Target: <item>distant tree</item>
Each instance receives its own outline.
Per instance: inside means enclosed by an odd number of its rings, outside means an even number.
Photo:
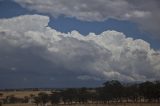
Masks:
[[[60,94],[58,93],[53,93],[50,95],[50,99],[52,106],[60,103]]]
[[[147,81],[146,82],[139,84],[140,95],[144,97],[144,99],[148,101],[149,102],[153,101],[156,94],[156,90],[155,85],[153,82]]]
[[[3,104],[1,100],[0,101],[0,106],[2,106],[2,104]]]
[[[37,96],[34,97],[34,102],[36,105],[37,106],[39,105],[41,101],[39,97]]]
[[[30,94],[30,98],[29,96],[30,101],[29,102],[33,103],[33,102],[35,95],[34,94]]]
[[[0,97],[3,97],[3,93],[0,93]]]
[[[102,92],[101,90],[103,100],[107,101],[114,100],[118,102],[119,100],[121,103],[122,99],[123,91],[123,86],[120,82],[116,80],[111,80],[113,81],[108,81],[104,83],[104,87],[102,88]]]
[[[13,103],[11,104],[17,103],[21,103],[25,100],[23,98],[19,98],[14,96],[15,95],[8,95],[10,96],[6,96],[5,100],[4,98],[4,103]]]
[[[3,93],[0,93],[0,98],[2,97],[3,97]],[[0,105],[1,106],[2,106],[2,100],[0,99]]]
[[[38,96],[40,100],[43,105],[44,106],[45,106],[45,104],[49,101],[49,97],[47,93],[43,92],[40,92],[38,95]]]
[[[13,95],[10,95],[6,97],[9,104],[10,103],[16,103],[17,102],[17,98]]]
[[[96,103],[98,95],[99,94],[95,91],[97,90],[92,89],[92,90],[87,91],[87,97],[88,101],[90,101],[92,103]]]
[[[36,96],[34,94],[30,94],[30,98],[34,98]]]
[[[158,101],[156,102],[160,102],[160,81],[155,81],[155,99]]]
[[[61,96],[64,103],[67,104],[65,103],[70,104],[72,104],[73,101],[77,101],[78,94],[77,96],[78,93],[77,90],[78,89],[70,88],[68,89],[67,89],[61,92]]]
[[[138,84],[134,84],[130,85],[124,86],[124,89],[123,96],[128,103],[130,99],[130,103],[132,100],[133,102],[137,102],[139,97],[140,97],[139,93],[139,89]]]
[[[29,101],[29,97],[27,96],[25,96],[23,101],[24,103],[28,103]]]
[[[78,92],[78,99],[79,103],[83,103],[83,104],[88,102],[89,96],[89,92],[88,94],[87,88],[83,87],[84,88],[80,88]]]

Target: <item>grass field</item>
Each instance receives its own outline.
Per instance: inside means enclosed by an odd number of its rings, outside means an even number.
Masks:
[[[0,92],[1,93],[3,94],[3,98],[8,97],[6,96],[14,95],[16,97],[20,98],[24,98],[26,96],[30,97],[31,94],[36,96],[37,95],[39,94],[37,93],[44,92],[45,92],[49,94],[52,92],[48,91],[6,91],[4,92]]]
[[[114,103],[112,104],[80,104],[66,105],[62,104],[64,105],[55,105],[58,106],[160,106],[160,104],[158,103],[121,103],[123,104],[117,103],[116,104]],[[4,104],[1,106],[37,106],[34,104]],[[52,105],[48,105],[46,106],[50,106]]]
[[[160,103],[112,103],[108,104],[77,104],[67,105],[61,104],[55,106],[160,106]],[[3,98],[5,98],[7,96],[14,95],[16,97],[20,98],[24,98],[26,96],[30,97],[31,94],[36,96],[37,95],[39,94],[37,93],[44,92],[45,92],[49,94],[52,92],[48,91],[6,91],[4,92],[0,92],[1,93],[3,94]],[[36,104],[30,103],[24,103],[26,104],[22,103],[24,104],[16,103],[18,104],[4,104],[1,106],[36,106]],[[48,105],[46,106],[50,106],[52,105]]]

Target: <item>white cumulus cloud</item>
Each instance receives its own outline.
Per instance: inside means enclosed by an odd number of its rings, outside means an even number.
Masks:
[[[70,71],[79,74],[77,78],[80,79],[92,79],[96,80],[103,79],[115,79],[133,81],[137,81],[160,79],[160,52],[156,51],[151,48],[149,43],[141,39],[127,38],[123,33],[109,30],[105,31],[98,35],[91,33],[86,36],[80,34],[79,32],[75,31],[64,33],[59,32],[49,27],[48,26],[49,19],[47,16],[35,15],[25,15],[8,19],[0,19],[0,56],[1,56],[0,60],[2,63],[0,66],[1,69],[8,69],[8,67],[15,67],[16,71],[17,72],[23,69],[20,68],[26,68],[25,72],[30,71],[28,72],[46,73],[53,73],[50,71],[36,70],[37,64],[34,59],[40,58],[46,61],[41,62],[41,67],[48,62],[52,64],[52,66],[61,67],[65,73]],[[25,60],[27,65],[27,61],[33,61],[30,68],[28,69],[24,62]],[[12,58],[11,60],[5,59],[6,55],[10,57],[7,58]],[[23,65],[21,60],[24,58]],[[81,73],[85,73],[83,77]],[[12,57],[16,55],[16,58]],[[32,3],[32,0],[29,1]],[[22,65],[22,67],[19,66]]]

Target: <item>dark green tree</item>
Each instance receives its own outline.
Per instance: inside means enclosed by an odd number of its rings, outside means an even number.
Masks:
[[[140,84],[139,85],[139,89],[140,95],[144,97],[145,100],[147,100],[147,102],[152,102],[153,101],[156,94],[156,90],[155,85],[153,82],[147,81],[145,82],[144,82]]]
[[[155,98],[157,102],[160,102],[160,81],[155,81],[155,95],[156,93]]]
[[[78,90],[78,101],[79,103],[83,103],[83,104],[88,102],[89,96],[89,92],[88,94],[87,88],[83,88],[85,87],[81,88]]]
[[[104,83],[104,87],[102,89],[103,97],[102,95],[103,99],[104,100],[105,100],[109,102],[111,100],[117,101],[118,103],[118,101],[122,102],[123,90],[123,86],[119,81],[115,80],[110,80],[112,81],[108,81]]]
[[[62,99],[65,104],[67,103],[68,104],[72,104],[72,103],[77,101],[77,95],[78,97],[77,93],[78,95],[77,89],[73,88],[68,88],[70,89],[67,89],[61,92]]]
[[[59,93],[53,93],[50,95],[50,99],[52,106],[55,105],[59,104],[60,102],[60,100],[61,98]]]
[[[0,93],[0,98],[3,97],[3,93]],[[0,106],[2,106],[2,100],[0,100]]]
[[[43,92],[40,92],[38,95],[38,96],[40,100],[43,105],[44,106],[45,106],[45,104],[49,101],[49,97],[47,93]]]
[[[28,103],[29,101],[29,97],[27,96],[25,96],[23,100],[24,103]]]
[[[34,96],[34,103],[38,106],[41,102],[40,98],[38,96]]]

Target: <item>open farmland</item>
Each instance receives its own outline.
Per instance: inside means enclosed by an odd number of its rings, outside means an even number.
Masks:
[[[2,92],[1,90],[0,94],[1,92],[3,94],[3,98],[6,98],[8,96],[14,95],[15,97],[20,98],[24,98],[26,96],[31,97],[29,96],[33,95],[37,96],[39,94],[37,93],[44,92],[48,94],[52,93],[49,91],[6,91]]]
[[[90,103],[80,104],[81,103],[73,104],[75,103],[71,104],[66,104],[62,103],[54,105],[53,106],[160,106],[160,103],[145,103],[141,102],[143,103],[112,103],[106,104],[108,103],[104,104],[99,104],[93,103],[95,104]],[[6,98],[8,96],[13,95],[18,98],[23,98],[27,96],[30,97],[32,95],[38,96],[39,93],[44,92],[48,94],[51,94],[51,91],[1,91],[0,93],[3,93],[3,98]],[[34,103],[12,103],[10,104],[4,104],[1,106],[38,106]],[[46,106],[52,106],[51,103],[50,102],[45,105]],[[37,105],[40,106],[41,106],[41,104]]]
[[[77,104],[67,105],[69,104],[65,105],[64,104],[54,105],[55,106],[160,106],[160,104],[158,103],[121,103],[123,104],[119,103],[113,104],[115,103],[111,104],[113,103],[109,104]],[[1,105],[4,106],[36,106],[36,104],[3,104],[5,105]],[[53,106],[51,105],[46,105],[49,106]]]
[[[67,105],[74,106],[148,106],[159,106],[160,104],[160,90],[159,92],[160,87],[160,83],[159,81],[153,82],[149,82],[149,81],[141,83],[136,84],[132,84],[126,85],[116,80],[111,80],[113,81],[107,81],[103,86],[95,88],[84,88],[86,87],[78,88],[74,88],[54,89],[45,89],[33,90],[35,89],[30,90],[26,90],[22,89],[18,90],[14,89],[15,90],[5,90],[0,92],[0,101],[1,105],[12,106],[13,103],[13,106],[35,106],[33,105],[40,106],[48,106],[52,105],[63,106],[69,106]]]

